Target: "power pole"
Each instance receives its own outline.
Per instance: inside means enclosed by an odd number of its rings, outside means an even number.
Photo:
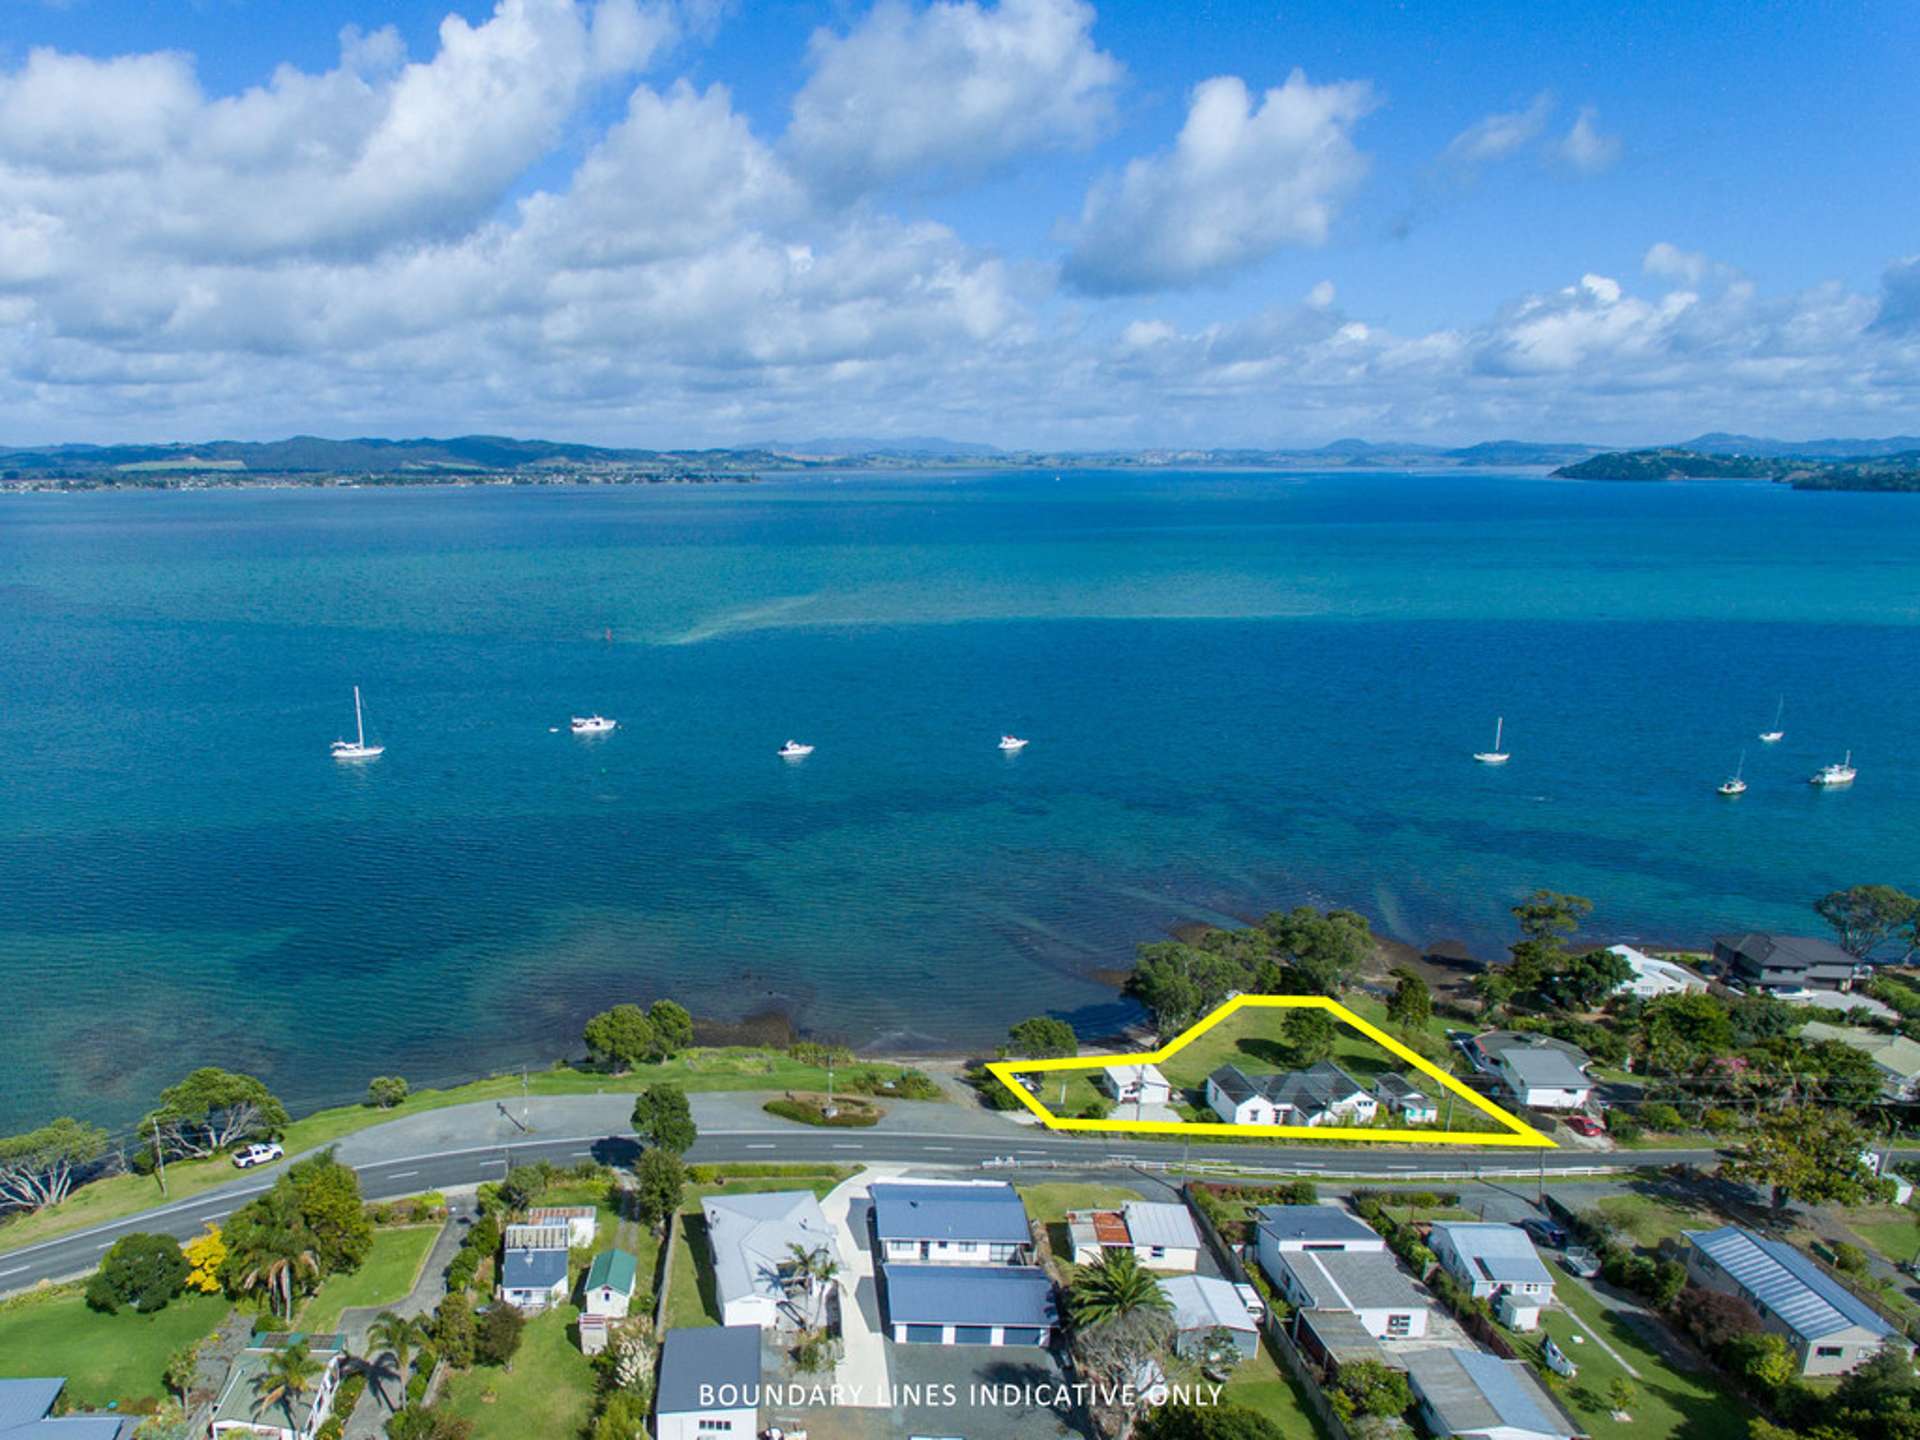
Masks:
[[[522,1118],[523,1126],[530,1129],[529,1110],[530,1081],[527,1067],[523,1065],[522,1076],[523,1098],[523,1111]]]

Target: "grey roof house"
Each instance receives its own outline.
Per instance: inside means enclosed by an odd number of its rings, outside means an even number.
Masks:
[[[1785,1337],[1792,1346],[1804,1375],[1832,1375],[1847,1372],[1878,1351],[1896,1330],[1873,1309],[1789,1244],[1761,1237],[1741,1227],[1727,1226],[1708,1231],[1687,1231],[1689,1278],[1723,1294],[1735,1294],[1752,1306],[1768,1329]]]
[[[1268,1276],[1287,1301],[1298,1309],[1344,1311],[1358,1316],[1373,1336],[1384,1339],[1416,1339],[1426,1335],[1431,1312],[1429,1301],[1391,1254],[1385,1252],[1297,1250],[1280,1253]]]
[[[1464,1349],[1439,1349],[1410,1354],[1406,1359],[1407,1376],[1427,1427],[1434,1436],[1488,1437],[1492,1440],[1570,1440],[1581,1431],[1528,1372],[1524,1362],[1502,1360],[1490,1354]]]
[[[126,1440],[140,1422],[141,1416],[81,1415],[54,1416],[51,1412],[66,1383],[65,1377],[0,1379],[0,1440]]]
[[[837,1264],[841,1259],[833,1230],[811,1190],[707,1198],[702,1205],[724,1325],[794,1328],[812,1320],[789,1294],[787,1284],[795,1262],[794,1247],[812,1253],[824,1249]]]
[[[564,1249],[542,1248],[538,1249],[507,1249],[503,1251],[498,1298],[524,1311],[538,1311],[564,1301],[569,1289],[569,1252]]]
[[[1715,937],[1713,955],[1726,978],[1752,988],[1771,989],[1804,988],[1838,990],[1851,985],[1859,965],[1853,956],[1832,942],[1818,937],[1783,935],[1770,932],[1749,932]]]
[[[1203,1355],[1210,1337],[1221,1330],[1230,1335],[1234,1351],[1242,1357],[1251,1357],[1258,1349],[1258,1328],[1232,1283],[1214,1276],[1182,1275],[1162,1279],[1157,1283],[1171,1306],[1175,1332],[1174,1349],[1181,1356]]]
[[[1319,1125],[1344,1119],[1367,1120],[1377,1111],[1377,1102],[1362,1084],[1332,1061],[1321,1061],[1303,1070],[1251,1077],[1234,1065],[1222,1065],[1208,1077],[1205,1088],[1208,1104],[1224,1121],[1243,1124]]]

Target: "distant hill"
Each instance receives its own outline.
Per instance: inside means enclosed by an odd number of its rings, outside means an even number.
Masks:
[[[837,457],[894,456],[919,459],[938,458],[997,457],[1007,453],[992,445],[933,437],[904,437],[892,439],[865,437],[834,437],[792,442],[770,441],[753,448],[771,452],[816,457]]]
[[[1791,457],[1825,459],[1849,459],[1893,456],[1920,451],[1920,437],[1900,435],[1879,439],[1826,439],[1803,441],[1787,441],[1761,437],[1713,432],[1682,443],[1674,449],[1710,454],[1731,454],[1770,457]]]
[[[1920,449],[1856,459],[1823,459],[1731,453],[1704,453],[1681,446],[1656,449],[1606,453],[1557,469],[1552,473],[1566,478],[1637,482],[1685,479],[1761,479],[1806,490],[1920,492]]]

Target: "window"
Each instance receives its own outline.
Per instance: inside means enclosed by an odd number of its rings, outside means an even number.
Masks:
[[[1166,1247],[1159,1245],[1154,1245],[1149,1247],[1149,1254],[1150,1258],[1159,1259],[1164,1257],[1166,1253]]]
[[[1843,1356],[1845,1352],[1844,1347],[1838,1346],[1818,1346],[1815,1351],[1816,1356],[1822,1358],[1837,1358]]]
[[[697,1428],[700,1433],[730,1433],[733,1429],[733,1421],[725,1419],[716,1419],[700,1418],[697,1423]]]
[[[1386,1328],[1388,1337],[1405,1338],[1411,1334],[1411,1314],[1393,1314],[1388,1316]]]

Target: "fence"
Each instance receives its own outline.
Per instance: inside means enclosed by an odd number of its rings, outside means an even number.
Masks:
[[[658,1262],[658,1280],[654,1316],[655,1335],[662,1338],[666,1335],[669,1296],[673,1267],[672,1261],[682,1224],[681,1216],[677,1210],[670,1216]]]
[[[1313,1163],[1266,1165],[1234,1161],[1166,1159],[1131,1155],[1102,1154],[1068,1159],[1021,1158],[1013,1155],[991,1157],[980,1162],[981,1169],[1060,1171],[1118,1168],[1196,1176],[1248,1176],[1327,1180],[1360,1180],[1382,1185],[1434,1181],[1470,1182],[1488,1179],[1537,1178],[1542,1172],[1538,1165],[1505,1166],[1496,1164],[1467,1168],[1390,1170],[1344,1170]],[[1616,1163],[1552,1167],[1544,1172],[1550,1178],[1609,1175],[1646,1169],[1655,1163],[1626,1154]]]

